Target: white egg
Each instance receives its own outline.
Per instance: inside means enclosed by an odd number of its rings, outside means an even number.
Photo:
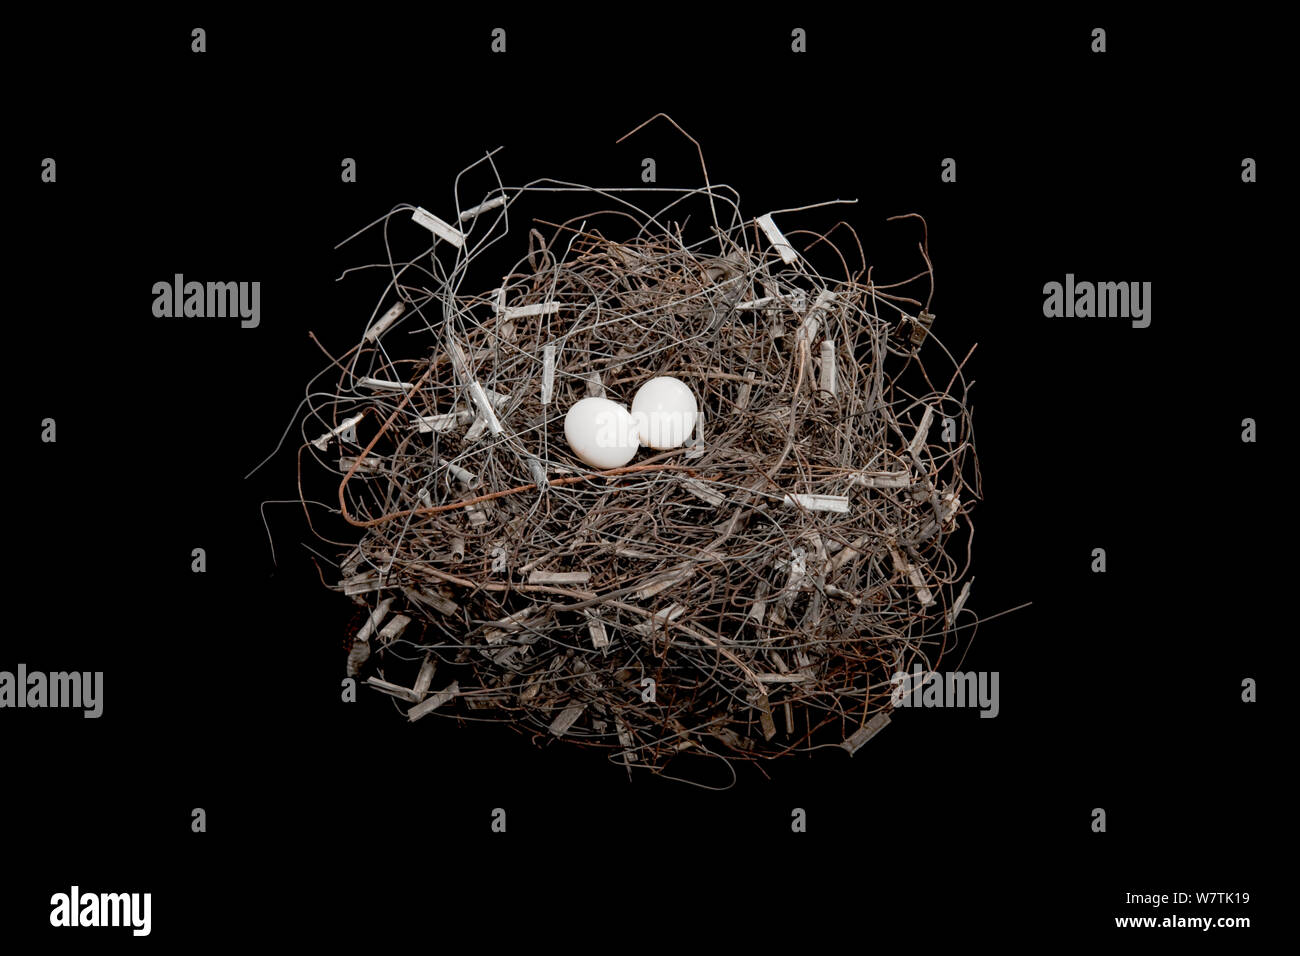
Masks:
[[[637,422],[640,443],[659,451],[679,447],[685,443],[694,429],[698,415],[697,402],[690,388],[679,379],[667,375],[651,379],[643,384],[632,399],[632,416]]]
[[[585,463],[597,469],[610,469],[626,465],[637,452],[639,445],[638,430],[631,414],[625,406],[604,398],[586,397],[572,405],[565,417],[565,437],[574,454]]]

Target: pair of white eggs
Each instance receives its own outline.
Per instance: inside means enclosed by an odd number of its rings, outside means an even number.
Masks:
[[[661,376],[646,381],[636,392],[630,410],[620,403],[605,398],[585,397],[571,407],[565,417],[565,437],[574,454],[583,462],[597,469],[617,468],[627,464],[642,444],[659,451],[683,446],[694,429],[698,415],[697,402],[690,388],[678,378]]]

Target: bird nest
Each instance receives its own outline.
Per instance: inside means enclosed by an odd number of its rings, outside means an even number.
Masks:
[[[920,235],[916,273],[902,282],[879,285],[865,267],[852,274],[828,235],[781,232],[774,216],[745,218],[733,189],[711,185],[692,190],[600,190],[549,181],[511,188],[498,181],[479,205],[448,220],[402,205],[382,218],[389,281],[358,345],[330,363],[339,383],[331,394],[313,391],[303,447],[336,476],[338,510],[354,538],[340,552],[339,589],[364,607],[348,653],[347,672],[395,699],[408,718],[497,719],[545,744],[568,741],[602,753],[621,766],[661,773],[683,755],[754,762],[830,745],[854,751],[889,720],[895,675],[949,647],[969,586],[966,563],[979,484],[961,363],[938,343],[928,309],[933,273],[919,215],[897,226]],[[595,471],[572,454],[563,432],[566,410],[587,395],[628,403],[640,385],[657,376],[676,376],[696,396],[700,417],[686,445],[665,451],[643,449],[624,467]],[[561,221],[527,220],[527,246],[501,282],[470,294],[472,267],[490,246],[510,244],[523,200],[548,203],[560,193],[593,201],[591,211]],[[690,202],[703,206],[704,236],[693,239],[681,223]],[[396,263],[391,249],[422,237],[420,256]],[[811,264],[818,255],[842,267],[844,278],[823,277]],[[669,204],[650,213],[633,201],[668,194]]]

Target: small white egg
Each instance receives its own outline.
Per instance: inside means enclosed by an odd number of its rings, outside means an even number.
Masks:
[[[667,375],[650,379],[639,388],[632,401],[632,417],[636,419],[640,443],[657,450],[665,450],[679,447],[687,441],[695,427],[698,415],[697,402],[690,388],[679,379]]]
[[[638,429],[632,415],[625,406],[605,398],[587,397],[575,403],[567,412],[564,426],[566,439],[573,452],[580,460],[594,468],[601,469],[617,468],[627,464],[637,452],[639,445]]]

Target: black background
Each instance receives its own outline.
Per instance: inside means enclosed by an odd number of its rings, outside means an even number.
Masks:
[[[200,12],[146,23],[47,20],[14,26],[9,149],[11,292],[8,367],[11,624],[0,646],[0,669],[105,671],[105,716],[21,709],[0,714],[5,824],[0,930],[47,934],[50,894],[68,889],[152,891],[155,944],[268,936],[326,942],[373,932],[384,946],[559,937],[580,948],[644,939],[728,946],[731,933],[874,942],[883,934],[1019,941],[1032,929],[1069,937],[1158,933],[1113,928],[1126,892],[1249,890],[1253,903],[1210,914],[1252,916],[1255,931],[1212,930],[1247,944],[1261,925],[1280,782],[1278,611],[1288,590],[1272,560],[1292,510],[1279,455],[1285,377],[1276,149],[1269,24],[1141,24],[1117,15],[1045,18],[850,15],[805,10],[734,14],[611,7],[581,27],[574,14],[360,15],[277,23]],[[712,180],[737,186],[746,214],[835,198],[860,200],[798,224],[853,223],[880,274],[910,275],[917,229],[886,216],[923,213],[936,272],[936,330],[956,355],[979,343],[969,368],[985,499],[976,509],[974,609],[984,617],[1029,601],[1033,606],[981,625],[962,667],[1001,672],[1001,716],[981,721],[975,711],[908,711],[852,759],[837,750],[782,762],[722,793],[626,774],[585,751],[534,745],[504,728],[405,722],[385,698],[338,699],[349,601],[320,586],[300,508],[268,505],[274,564],[259,504],[294,495],[296,440],[251,480],[243,477],[274,448],[323,357],[306,332],[337,353],[358,339],[380,287],[334,281],[360,254],[333,245],[400,202],[444,209],[455,173],[493,147],[508,183],[544,176],[602,185],[637,184],[643,155],[657,158],[660,185],[699,185],[695,150],[661,120],[621,145],[613,141],[661,110],[701,141]],[[179,272],[199,280],[262,281],[262,324],[153,318],[151,286]],[[1152,324],[1043,318],[1042,285],[1070,272],[1083,280],[1152,282]],[[88,948],[131,939],[125,930],[61,930],[48,941]],[[1264,686],[1260,704],[1240,702],[1243,677]],[[1108,28],[1108,53],[1089,53],[1091,27]],[[489,54],[492,27],[508,29],[508,54]],[[808,29],[809,53],[788,52],[792,27]],[[1242,157],[1258,159],[1261,183],[1241,183]],[[1245,416],[1260,421],[1260,444],[1239,441]],[[509,833],[489,832],[491,808],[507,808]],[[190,53],[191,27],[207,28],[208,53]],[[807,809],[808,833],[790,833],[790,808]],[[58,183],[39,182],[42,157],[58,160]],[[58,444],[38,441],[44,417],[58,420]],[[357,159],[358,183],[340,183],[342,157]],[[1092,548],[1107,549],[1109,572],[1090,573]],[[958,182],[940,183],[940,161],[957,158]],[[207,549],[208,573],[190,573],[193,547]],[[208,833],[190,832],[192,808],[207,810]],[[1107,809],[1108,832],[1090,831],[1092,808]]]

